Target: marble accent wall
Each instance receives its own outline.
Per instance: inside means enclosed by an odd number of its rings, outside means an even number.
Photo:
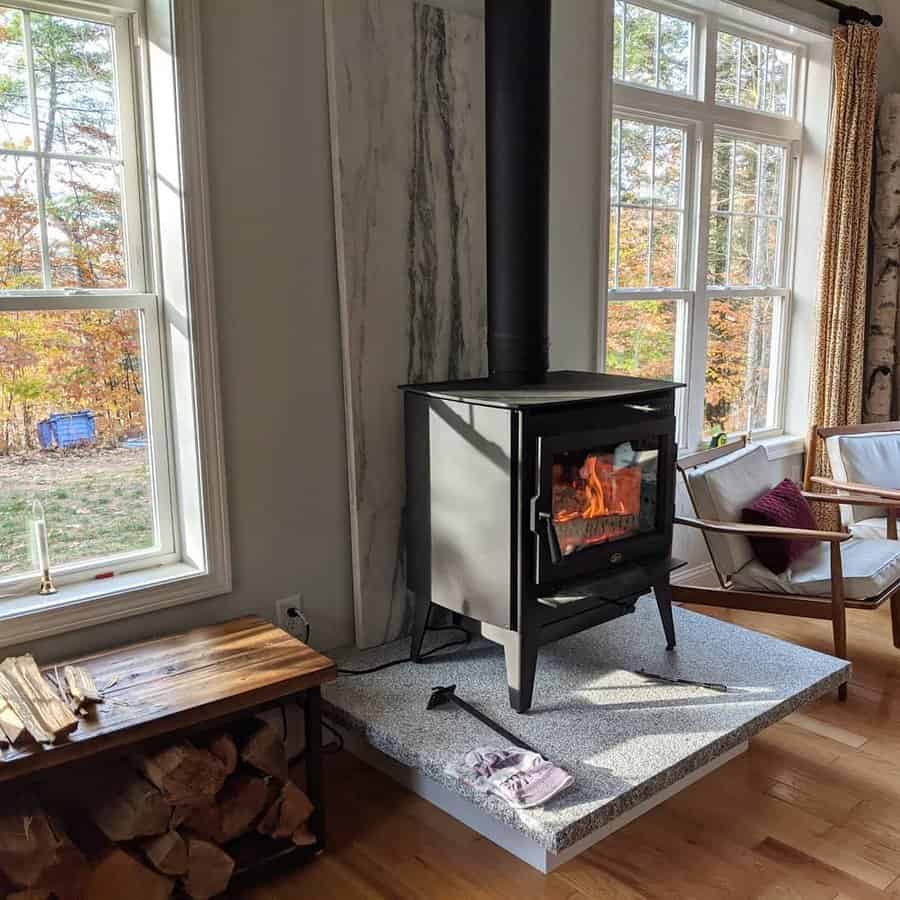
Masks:
[[[485,342],[483,24],[480,18],[444,7],[401,0],[326,0],[331,126],[349,460],[357,645],[365,647],[391,640],[409,629],[410,609],[405,590],[403,540],[405,498],[401,383],[479,376],[487,371]]]

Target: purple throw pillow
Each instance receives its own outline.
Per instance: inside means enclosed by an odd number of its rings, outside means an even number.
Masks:
[[[788,478],[764,493],[742,510],[742,522],[750,524],[817,530],[817,525],[810,506],[795,483]],[[813,547],[816,542],[811,540],[791,540],[779,538],[750,537],[750,542],[758,560],[775,574],[781,574],[797,559]]]

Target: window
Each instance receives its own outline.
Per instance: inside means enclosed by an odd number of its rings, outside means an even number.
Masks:
[[[717,102],[780,115],[790,115],[793,88],[794,54],[788,50],[726,32],[719,32],[717,40],[715,93]]]
[[[170,0],[149,0],[157,39],[141,41],[144,2],[122,0],[107,10],[101,4],[29,3],[0,5],[0,616],[5,642],[15,642],[217,592],[228,583],[226,535],[207,526],[224,520],[221,459],[201,446],[218,418],[216,391],[205,358],[215,356],[207,296],[189,280],[207,254],[206,236],[194,230],[190,260],[183,252],[203,191],[186,201],[182,180],[197,167],[172,137],[181,97],[195,98],[196,85],[176,72],[172,56],[162,48],[173,46]],[[51,570],[60,598],[35,598],[39,576],[32,536],[39,503],[46,521]],[[178,589],[164,588],[167,579],[180,580]]]
[[[685,132],[683,128],[617,118],[613,120],[612,149],[609,285],[617,288],[676,287],[681,281],[681,261],[685,152]]]
[[[790,304],[792,172],[801,147],[803,125],[795,118],[798,71],[804,59],[802,49],[748,34],[708,12],[676,7],[614,3],[613,117],[611,131],[608,261],[603,359],[606,371],[685,381],[680,417],[683,444],[695,448],[716,433],[775,432],[780,428],[784,326]],[[703,96],[692,96],[688,87],[694,70],[716,73]],[[671,78],[673,55],[685,77]],[[674,32],[668,17],[685,26]]]
[[[624,0],[616,0],[614,7],[614,77],[622,81],[670,92],[683,94],[692,92],[692,68],[694,28],[691,20]]]

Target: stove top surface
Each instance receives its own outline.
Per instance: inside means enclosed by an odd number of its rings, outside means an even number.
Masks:
[[[677,382],[608,374],[576,371],[556,371],[547,373],[543,382],[512,387],[503,386],[485,378],[431,383],[402,385],[401,390],[428,396],[484,405],[518,408],[573,404],[613,399],[625,399],[675,390],[685,385]]]

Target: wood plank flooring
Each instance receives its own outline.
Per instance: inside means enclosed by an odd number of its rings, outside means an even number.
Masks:
[[[840,705],[834,695],[823,698],[754,738],[749,751],[548,876],[542,875],[344,752],[326,759],[330,846],[325,855],[304,869],[269,878],[245,896],[247,900],[311,897],[339,900],[359,898],[463,898],[481,900],[540,898],[559,900],[662,898],[744,898],[836,900],[900,897],[900,652],[892,646],[888,607],[876,612],[849,610],[848,635],[854,671],[848,702]],[[721,610],[718,617],[830,653],[831,623]]]

